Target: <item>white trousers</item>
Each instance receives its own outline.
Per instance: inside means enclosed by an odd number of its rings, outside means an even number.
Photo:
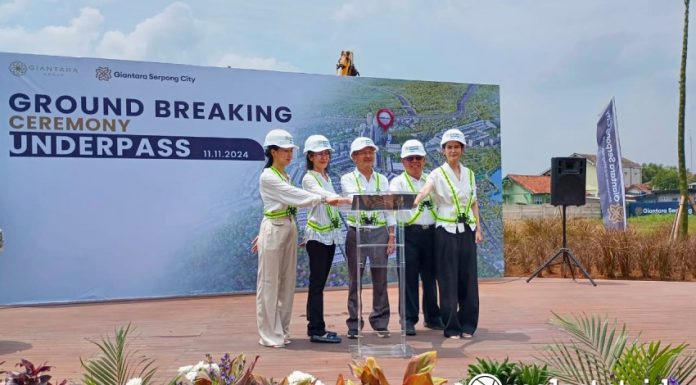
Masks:
[[[285,340],[289,338],[289,328],[291,317],[296,279],[297,253],[297,229],[294,220],[287,218],[273,219],[264,218],[261,224],[258,241],[258,268],[256,298],[257,324],[260,337],[259,343],[266,346],[283,346]]]

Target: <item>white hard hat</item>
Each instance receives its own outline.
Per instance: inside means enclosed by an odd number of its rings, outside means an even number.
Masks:
[[[371,147],[375,149],[375,151],[378,151],[378,148],[370,138],[366,137],[357,137],[351,144],[350,153],[351,157],[353,153],[367,147]]]
[[[333,153],[333,150],[329,141],[325,136],[321,135],[310,135],[306,140],[304,145],[304,149],[303,153],[308,153],[309,151],[314,152],[320,152],[325,150],[329,150]]]
[[[420,141],[413,139],[407,141],[402,145],[401,152],[401,158],[405,158],[409,156],[416,155],[425,156],[426,154],[423,144]]]
[[[459,129],[453,128],[446,131],[445,132],[442,137],[440,145],[443,146],[448,142],[451,141],[456,141],[460,142],[464,146],[466,146],[465,136]]]
[[[266,149],[270,146],[273,145],[277,146],[281,148],[300,148],[295,145],[292,135],[288,132],[282,129],[272,129],[266,136],[264,141],[263,148]]]

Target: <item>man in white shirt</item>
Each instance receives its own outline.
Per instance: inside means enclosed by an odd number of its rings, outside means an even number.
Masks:
[[[359,211],[348,214],[347,221],[349,225],[346,240],[346,256],[350,279],[348,306],[349,317],[346,322],[348,327],[347,337],[351,339],[357,338],[363,325],[362,317],[358,313],[357,303],[359,294],[357,290],[358,278],[356,225],[360,228],[360,243],[364,245],[373,244],[386,246],[364,247],[360,249],[361,261],[360,278],[363,274],[365,263],[369,255],[373,290],[373,309],[369,317],[369,322],[379,337],[385,338],[390,336],[388,329],[390,313],[387,285],[387,258],[395,249],[394,218],[377,211]],[[389,184],[385,176],[373,170],[376,153],[378,148],[369,137],[360,137],[352,141],[350,155],[357,168],[341,177],[341,185],[343,193],[349,195],[388,192]]]
[[[432,199],[428,198],[421,201],[417,208],[402,211],[397,214],[397,221],[404,226],[405,276],[404,290],[405,294],[405,307],[404,326],[407,335],[416,335],[415,325],[419,319],[419,275],[423,285],[423,305],[424,323],[426,327],[437,330],[443,330],[444,325],[441,319],[437,298],[437,287],[435,277],[435,261],[433,245],[436,215]],[[391,180],[390,185],[391,192],[416,193],[425,185],[428,175],[424,170],[426,153],[423,144],[417,140],[408,140],[402,145],[401,156],[405,171]]]

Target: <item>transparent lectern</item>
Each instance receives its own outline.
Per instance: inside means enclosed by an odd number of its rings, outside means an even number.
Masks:
[[[403,283],[405,279],[404,236],[403,225],[397,222],[395,233],[395,252],[387,258],[385,264],[373,265],[374,258],[369,258],[370,268],[382,268],[387,269],[387,278],[397,276],[399,284],[399,296],[398,303],[400,328],[398,334],[392,329],[392,334],[386,338],[381,338],[367,325],[358,333],[357,344],[349,346],[352,358],[375,357],[409,357],[413,356],[413,350],[406,342],[406,337],[404,320],[405,312],[405,291]],[[356,219],[371,218],[373,213],[381,212],[396,217],[396,212],[402,210],[409,210],[413,208],[413,204],[416,194],[412,193],[374,193],[372,194],[355,194],[351,210]],[[369,220],[356,220],[357,289],[358,293],[357,303],[358,323],[361,324],[363,317],[363,309],[362,290],[365,266],[369,250],[375,247],[386,247],[386,244],[367,243],[367,241],[361,240],[361,228],[372,225]],[[394,323],[392,318],[389,323]]]

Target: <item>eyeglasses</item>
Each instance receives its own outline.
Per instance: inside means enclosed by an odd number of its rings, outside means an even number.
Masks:
[[[409,162],[416,161],[420,161],[424,159],[424,156],[407,156],[409,157],[405,157],[404,159]]]

